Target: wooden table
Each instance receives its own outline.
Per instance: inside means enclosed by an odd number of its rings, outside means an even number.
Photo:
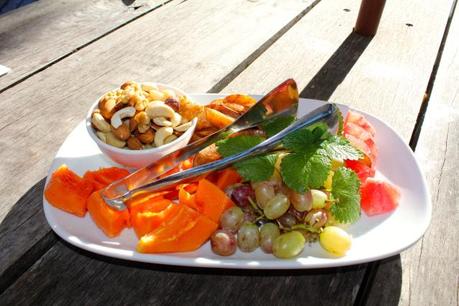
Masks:
[[[459,23],[459,13],[453,14],[456,1],[444,0],[388,1],[377,35],[373,38],[365,38],[352,33],[359,4],[359,0],[295,0],[221,1],[217,0],[123,1],[41,0],[0,17],[0,64],[12,67],[12,72],[0,78],[0,175],[0,246],[0,305],[47,304],[224,304],[425,305],[458,305],[459,269],[458,230],[459,88]],[[235,92],[264,93],[288,76],[296,79],[302,91],[301,96],[340,102],[375,114],[390,124],[410,144],[424,168],[433,201],[432,223],[425,236],[411,248],[400,255],[372,263],[333,269],[287,271],[250,271],[199,269],[139,264],[98,256],[73,247],[56,236],[45,221],[42,208],[42,193],[46,174],[54,155],[66,136],[84,116],[92,101],[105,91],[127,80],[155,80],[174,84],[189,92]]]

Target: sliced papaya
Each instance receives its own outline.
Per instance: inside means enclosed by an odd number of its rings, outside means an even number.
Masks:
[[[199,212],[210,218],[213,222],[218,222],[223,211],[230,207],[234,205],[230,198],[217,186],[206,179],[199,180],[198,188],[196,194],[196,202]]]
[[[144,236],[140,239],[137,245],[137,251],[143,253],[155,253],[178,252],[183,252],[194,251],[203,245],[217,228],[218,224],[207,217],[202,215],[200,215],[195,221],[192,227],[180,235],[174,236],[161,236],[155,235],[155,232]]]
[[[98,191],[92,193],[87,202],[87,208],[92,218],[95,223],[107,236],[111,238],[115,237],[119,235],[123,229],[130,226],[130,220],[129,211],[126,209],[122,211],[117,210],[107,205],[103,199]]]
[[[86,213],[86,202],[93,190],[93,185],[89,182],[79,176],[71,170],[66,165],[62,165],[55,171],[54,171],[48,184],[45,189],[44,193],[45,197],[50,204],[57,208],[80,217],[83,217]]]
[[[97,170],[93,171],[88,171],[84,174],[84,178],[92,183],[94,190],[99,190],[120,179],[130,174],[126,169],[115,167],[110,167],[108,168],[101,168]]]
[[[217,180],[216,184],[221,190],[225,190],[228,187],[237,183],[239,183],[242,181],[242,177],[239,174],[234,168],[230,167],[225,169],[224,169],[219,176]]]
[[[181,187],[179,190],[179,203],[183,205],[185,205],[198,211],[201,209],[197,206],[196,199],[196,195],[188,192],[185,187]]]
[[[165,208],[161,210],[155,210],[159,208],[158,204],[153,210],[147,209],[131,213],[131,223],[136,233],[139,238],[153,231],[160,226],[167,220],[176,214],[179,209],[179,205],[172,203],[170,200],[164,199],[160,201],[168,204]]]
[[[164,199],[164,195],[165,197],[169,192],[170,191],[166,191],[162,192],[153,193],[149,192],[143,192],[139,194],[135,194],[132,198],[128,199],[125,203],[128,208],[130,212],[137,207],[142,208],[145,204],[150,203],[155,203],[159,200]]]
[[[183,205],[177,204],[178,208],[173,216],[172,214],[171,217],[163,222],[160,227],[153,231],[154,235],[159,238],[166,238],[177,237],[181,235],[185,232],[189,230],[195,223],[200,214],[193,209]]]

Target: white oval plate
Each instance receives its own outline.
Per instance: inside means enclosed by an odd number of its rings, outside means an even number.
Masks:
[[[91,220],[88,213],[83,219],[54,208],[43,198],[45,216],[52,229],[63,239],[80,248],[102,255],[134,261],[173,265],[222,268],[263,269],[304,269],[343,266],[367,262],[395,255],[414,244],[424,233],[428,226],[431,216],[431,202],[423,175],[412,151],[397,134],[397,133],[386,124],[373,116],[363,113],[376,129],[376,141],[379,151],[379,158],[377,162],[377,176],[384,177],[398,186],[402,195],[399,207],[392,213],[368,218],[363,212],[359,221],[346,229],[353,237],[352,247],[345,257],[333,257],[323,250],[318,243],[310,243],[296,259],[282,260],[264,253],[260,249],[251,253],[244,253],[240,251],[229,257],[220,257],[212,252],[208,242],[196,251],[185,253],[155,254],[143,254],[135,252],[137,237],[132,229],[125,229],[119,237],[111,239],[106,237]],[[90,138],[82,121],[69,135],[59,150],[48,173],[47,183],[52,172],[62,164],[66,164],[79,175],[83,175],[85,171],[103,167],[118,166],[100,152],[97,146]],[[316,100],[301,99],[298,113],[299,117],[324,103]],[[197,103],[206,104],[223,95],[209,94],[196,94],[188,96]],[[340,104],[341,111],[346,114],[348,107]],[[257,99],[262,97],[254,95]]]

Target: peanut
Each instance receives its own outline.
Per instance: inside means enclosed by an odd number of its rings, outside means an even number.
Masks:
[[[113,128],[112,126],[112,132],[118,139],[123,140],[127,140],[130,136],[130,130],[128,124],[124,123],[122,125],[117,128]]]
[[[155,138],[155,134],[153,130],[152,129],[148,129],[145,133],[140,133],[137,135],[137,139],[141,141],[144,144],[148,144],[152,143]]]
[[[129,149],[134,150],[138,150],[142,149],[142,144],[140,140],[138,138],[134,137],[131,136],[127,141],[127,145]]]

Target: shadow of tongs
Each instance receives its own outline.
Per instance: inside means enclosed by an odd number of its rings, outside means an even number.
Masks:
[[[175,173],[135,189],[129,191],[122,196],[114,199],[104,199],[109,205],[118,209],[125,208],[124,202],[136,194],[142,192],[158,192],[166,189],[172,185],[180,183],[188,183],[194,181],[210,172],[222,169],[231,165],[236,162],[242,161],[266,153],[275,149],[286,136],[298,130],[319,122],[325,122],[331,128],[335,126],[338,120],[338,110],[335,104],[328,103],[315,109],[294,122],[283,130],[255,146],[245,151],[210,163],[201,165],[181,172]]]

